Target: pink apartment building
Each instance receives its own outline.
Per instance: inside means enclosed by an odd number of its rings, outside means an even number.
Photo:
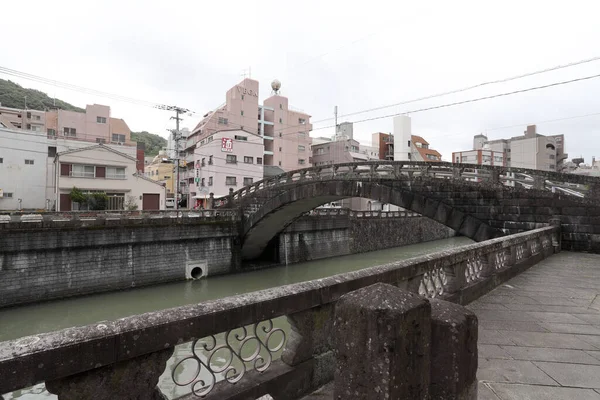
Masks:
[[[57,110],[44,111],[38,110],[24,110],[5,107],[0,107],[0,125],[10,129],[18,129],[36,132],[46,132],[49,138],[62,138],[107,144],[108,143],[133,146],[137,144],[131,141],[131,132],[124,120],[110,117],[110,106],[95,105],[87,105],[84,113],[75,111]]]
[[[240,190],[251,177],[254,182],[263,178],[265,166],[287,171],[303,168],[311,166],[311,139],[309,134],[312,129],[309,115],[303,112],[290,109],[287,98],[278,94],[280,84],[274,80],[272,85],[273,93],[261,106],[259,102],[259,82],[248,78],[227,90],[225,103],[214,110],[206,114],[187,139],[185,160],[188,169],[184,174],[182,192],[189,195],[190,199],[202,200],[207,192],[219,197],[228,193],[229,189]],[[233,134],[233,153],[237,158],[237,165],[228,164],[220,166],[214,163],[218,159],[227,160],[227,150],[221,148],[222,139],[231,138],[232,132],[241,131]],[[213,155],[212,171],[213,189],[207,186],[208,181],[202,168],[198,169],[198,165],[202,165],[202,159],[208,160],[207,156]],[[235,171],[236,180],[229,179],[225,193],[220,193],[224,188],[215,184],[230,178]],[[236,140],[235,135],[246,136],[248,140]],[[252,157],[253,163],[244,163],[244,157]],[[206,186],[201,186],[204,177]],[[213,142],[212,147],[204,147]]]

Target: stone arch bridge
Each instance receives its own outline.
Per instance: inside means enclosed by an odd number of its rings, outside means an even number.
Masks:
[[[525,169],[462,164],[392,161],[369,162],[340,164],[300,169],[262,180],[215,201],[215,207],[241,209],[243,215],[241,229],[243,259],[250,260],[259,257],[273,238],[302,214],[326,203],[349,197],[363,197],[398,206],[421,214],[447,226],[476,241],[482,241],[507,234],[529,230],[545,225],[553,218],[559,218],[563,228],[563,248],[580,251],[600,252],[600,209],[594,200],[600,200],[600,178]]]

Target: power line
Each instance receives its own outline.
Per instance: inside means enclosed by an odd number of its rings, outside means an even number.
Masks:
[[[338,116],[341,118],[384,109],[420,101],[462,92],[494,84],[503,83],[553,71],[567,68],[575,66],[600,60],[600,56],[590,58],[581,60],[548,68],[514,76],[488,81],[473,85],[436,94],[429,95],[414,99],[377,107]],[[331,120],[334,118],[328,118],[312,122],[315,124]]]
[[[351,123],[360,123],[375,120],[388,118],[396,116],[410,114],[444,108],[491,99],[501,97],[527,92],[546,88],[553,87],[596,78],[600,77],[600,73],[595,75],[578,78],[566,81],[557,82],[549,84],[523,89],[492,95],[460,101],[434,106],[397,113],[354,121]],[[327,127],[314,128],[313,131],[335,127],[333,126],[325,126]]]

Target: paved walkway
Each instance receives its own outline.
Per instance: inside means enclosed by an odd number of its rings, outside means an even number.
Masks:
[[[469,305],[479,316],[479,400],[600,400],[600,255],[562,252],[545,260]]]

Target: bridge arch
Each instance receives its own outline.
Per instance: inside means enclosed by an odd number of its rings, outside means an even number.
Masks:
[[[437,179],[438,182],[422,179],[417,181],[340,180],[334,178],[327,180],[297,182],[278,186],[276,190],[267,189],[256,198],[260,201],[252,204],[252,198],[247,199],[242,205],[254,211],[245,215],[243,226],[242,259],[251,260],[259,257],[273,238],[301,215],[321,205],[349,197],[363,197],[398,206],[424,215],[476,241],[481,241],[501,236],[504,232],[490,226],[485,222],[468,214],[436,197],[434,193],[439,194],[439,185],[445,182]]]

